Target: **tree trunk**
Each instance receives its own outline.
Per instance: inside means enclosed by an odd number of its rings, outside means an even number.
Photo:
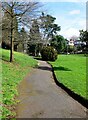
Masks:
[[[12,31],[11,39],[11,43],[10,56],[10,62],[13,62],[14,59],[13,54],[13,47],[14,47],[13,43],[14,39],[13,30]]]
[[[35,57],[36,55],[36,44],[35,46]]]
[[[13,24],[13,20],[12,18],[11,27],[11,43],[10,56],[10,62],[13,62],[14,58],[13,53],[14,45],[13,40],[14,42],[14,33]]]

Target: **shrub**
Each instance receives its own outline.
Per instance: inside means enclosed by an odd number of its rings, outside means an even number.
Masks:
[[[41,55],[43,60],[50,61],[55,61],[57,58],[57,52],[53,47],[49,46],[45,47],[43,47],[41,51]]]

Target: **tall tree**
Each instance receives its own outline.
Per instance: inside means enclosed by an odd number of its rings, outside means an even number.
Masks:
[[[44,34],[43,37],[45,39],[49,42],[48,40],[53,38],[54,35],[57,34],[57,31],[60,31],[60,26],[58,26],[58,25],[54,23],[56,19],[56,18],[52,16],[47,14],[46,16],[43,12],[41,16],[40,15],[41,23],[41,32],[42,30]],[[47,44],[47,43],[46,42],[46,44]]]
[[[15,2],[11,0],[10,2],[2,2],[2,9],[6,12],[7,12],[10,18],[9,21],[10,21],[11,29],[11,39],[10,37],[11,43],[10,58],[10,62],[14,61],[13,60],[13,49],[14,43],[13,43],[15,36],[14,34],[15,32],[14,28],[15,30],[14,19],[17,18],[18,22],[20,22],[22,24],[28,25],[28,23],[33,16],[36,11],[37,8],[38,10],[38,4],[39,6],[38,2],[31,2],[33,1],[29,2]],[[10,11],[8,9],[9,7]]]
[[[19,42],[22,46],[22,51],[26,53],[27,53],[27,46],[28,40],[28,36],[27,32],[26,32],[24,27],[23,26],[20,32],[20,41]]]
[[[39,46],[40,43],[41,45],[41,36],[38,22],[36,19],[34,19],[32,25],[31,29],[30,30],[29,37],[30,35],[29,46],[29,48],[31,44],[32,45],[34,46],[35,54],[36,57],[36,53]]]
[[[10,50],[11,46],[10,44],[11,34],[11,18],[8,13],[8,11],[7,13],[5,10],[4,15],[2,18],[2,46],[4,47],[8,46]],[[14,41],[12,42],[16,42],[17,41],[18,33],[18,24],[17,19],[15,16],[13,20],[14,28]],[[11,10],[8,6],[7,10],[10,12]],[[3,46],[4,45],[6,46]],[[13,45],[13,47],[14,47],[14,46]]]

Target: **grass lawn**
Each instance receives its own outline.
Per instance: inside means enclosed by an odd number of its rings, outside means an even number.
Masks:
[[[86,57],[83,56],[85,55],[59,55],[57,60],[54,62],[50,62],[51,65],[52,63],[54,70],[55,74],[59,82],[63,84],[77,94],[85,98],[86,98],[86,93],[87,95],[86,90],[87,92],[86,87]]]
[[[3,97],[2,101],[3,107],[2,117],[5,118],[9,116],[15,116],[15,113],[11,111],[13,111],[13,107],[11,107],[17,103],[17,101],[15,101],[14,97],[18,94],[17,91],[17,86],[20,82],[20,81],[24,79],[24,78],[27,74],[28,73],[30,72],[32,66],[33,67],[37,65],[37,61],[35,60],[31,57],[21,53],[15,52],[14,53],[14,62],[10,63],[9,60],[9,53],[10,51],[2,49],[0,49],[0,57],[2,54],[2,59],[0,60],[2,65],[2,81],[1,80],[0,82],[2,82],[2,86]]]

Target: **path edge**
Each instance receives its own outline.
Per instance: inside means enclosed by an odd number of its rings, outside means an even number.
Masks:
[[[54,70],[53,66],[47,61],[47,62],[52,68],[52,72],[54,80],[57,86],[61,87],[64,91],[65,91],[74,99],[82,105],[88,109],[88,100],[75,93],[68,88],[63,84],[58,81],[56,76]]]

